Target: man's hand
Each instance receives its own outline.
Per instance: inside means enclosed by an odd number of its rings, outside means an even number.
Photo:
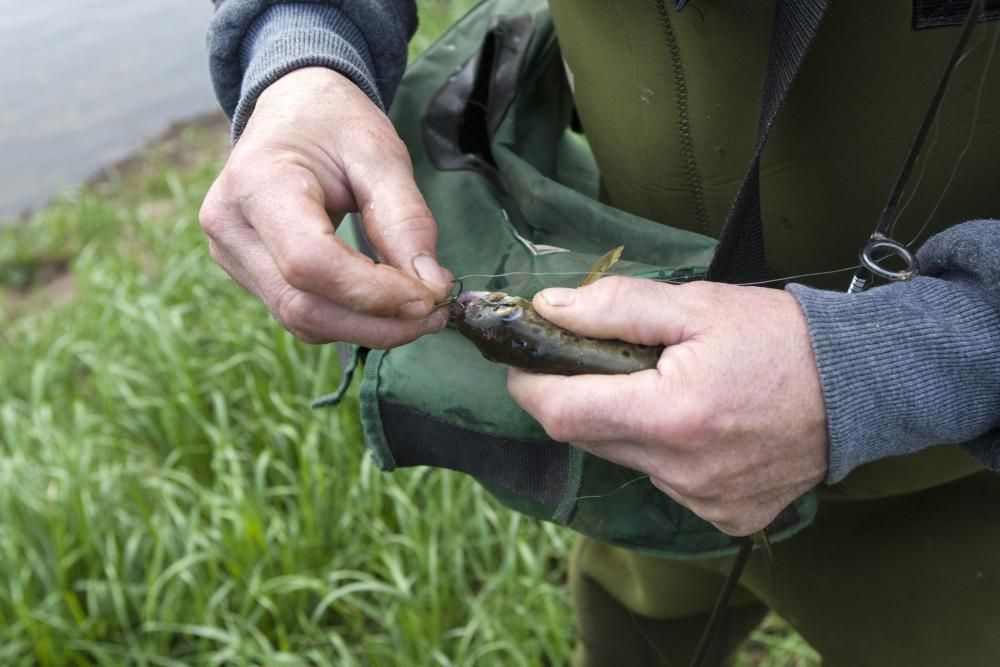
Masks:
[[[746,535],[766,527],[783,508],[824,479],[827,467],[827,432],[824,400],[804,316],[792,296],[780,290],[701,283],[678,286],[625,278],[606,278],[579,290],[549,289],[537,294],[533,304],[538,313],[561,327],[588,336],[667,346],[656,369],[623,376],[586,375],[573,377],[533,374],[511,368],[507,386],[517,402],[543,425],[552,439],[572,443],[598,456],[649,474],[656,487],[730,535]]]
[[[302,68],[282,77],[260,94],[254,112],[230,158],[205,199],[200,216],[215,260],[238,282],[260,298],[283,325],[301,339],[313,343],[341,340],[379,348],[397,346],[445,325],[447,314],[442,310],[433,313],[433,303],[443,300],[452,278],[435,260],[436,224],[414,182],[408,152],[387,118],[350,80],[327,68]],[[361,211],[366,235],[383,263],[376,263],[349,248],[334,233],[334,225],[349,211]]]

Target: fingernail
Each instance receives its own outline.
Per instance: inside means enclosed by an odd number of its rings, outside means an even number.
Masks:
[[[539,293],[540,298],[548,305],[556,307],[563,307],[572,305],[575,301],[576,295],[576,290],[567,288],[548,288]]]
[[[431,311],[431,307],[426,302],[419,300],[415,300],[402,305],[397,311],[397,316],[404,319],[422,319],[427,317]]]
[[[428,255],[419,255],[413,259],[413,266],[416,273],[420,279],[437,289],[447,288],[449,281],[442,269],[434,258]]]
[[[422,329],[422,334],[434,333],[438,332],[446,325],[448,317],[448,313],[446,309],[440,309],[430,315],[424,322]]]

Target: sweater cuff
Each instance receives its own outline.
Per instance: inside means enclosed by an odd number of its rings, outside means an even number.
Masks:
[[[417,22],[415,0],[300,0],[293,2],[278,0],[216,0],[217,10],[209,26],[208,39],[210,70],[217,98],[228,116],[234,120],[234,137],[241,132],[258,94],[269,83],[291,70],[311,65],[332,67],[351,78],[382,108],[387,108],[391,103],[407,62],[407,42],[415,30]]]
[[[915,452],[938,443],[969,443],[968,450],[993,469],[1000,461],[995,447],[1000,407],[1000,317],[991,301],[966,283],[931,277],[920,277],[910,282],[887,285],[858,294],[823,291],[792,284],[786,288],[797,300],[807,319],[826,404],[829,435],[829,467],[826,483],[839,483],[852,469],[873,460]]]
[[[258,97],[267,87],[289,72],[308,66],[323,66],[337,71],[352,80],[380,109],[385,109],[374,79],[372,60],[363,35],[348,17],[332,5],[296,4],[275,5],[266,10],[250,26],[240,48],[240,66],[243,73],[239,99],[232,116],[234,140],[238,139],[251,115]]]

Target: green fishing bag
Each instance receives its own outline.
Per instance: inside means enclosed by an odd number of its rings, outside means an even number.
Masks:
[[[439,225],[438,259],[462,280],[465,289],[499,290],[528,297],[547,285],[574,286],[599,255],[624,243],[624,257],[614,270],[637,276],[684,281],[703,277],[716,248],[715,239],[635,216],[600,203],[598,171],[584,137],[573,130],[573,102],[545,1],[541,0],[494,0],[481,3],[409,67],[390,114],[412,157],[416,178]],[[513,402],[506,389],[507,367],[488,361],[452,327],[396,349],[367,351],[359,401],[365,442],[378,466],[384,471],[413,466],[435,466],[471,474],[508,508],[560,524],[601,541],[651,554],[680,558],[722,554],[732,551],[736,542],[670,499],[637,472],[549,439],[541,426]],[[787,537],[811,522],[817,504],[810,494],[785,511],[771,530],[772,541]],[[356,218],[341,225],[341,233],[357,247],[370,253]],[[335,403],[342,389],[317,404]]]

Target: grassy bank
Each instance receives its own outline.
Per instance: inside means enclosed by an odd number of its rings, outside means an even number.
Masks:
[[[308,401],[336,385],[338,370],[331,348],[299,344],[210,261],[196,212],[226,152],[226,127],[216,119],[186,126],[76,194],[61,199],[20,225],[0,227],[0,664],[9,665],[560,665],[570,655],[574,630],[564,579],[571,534],[504,511],[470,481],[455,474],[422,470],[385,475],[373,469],[364,452],[352,402],[337,411],[310,412]],[[762,649],[769,633],[743,655],[745,663],[790,664],[808,654],[800,642],[779,630],[785,648]],[[418,48],[459,12],[456,3],[427,2]]]
[[[225,144],[225,129],[190,128],[102,184],[49,207],[24,226],[1,229],[3,294],[0,418],[0,664],[138,664],[490,664],[533,664],[567,654],[571,633],[561,581],[566,535],[497,509],[476,486],[454,475],[425,472],[383,476],[366,461],[352,408],[311,413],[307,403],[338,380],[332,349],[303,346],[285,333],[258,304],[213,266],[196,220],[198,206],[220,164],[218,156],[177,167],[170,154]],[[53,296],[53,281],[65,286]]]

